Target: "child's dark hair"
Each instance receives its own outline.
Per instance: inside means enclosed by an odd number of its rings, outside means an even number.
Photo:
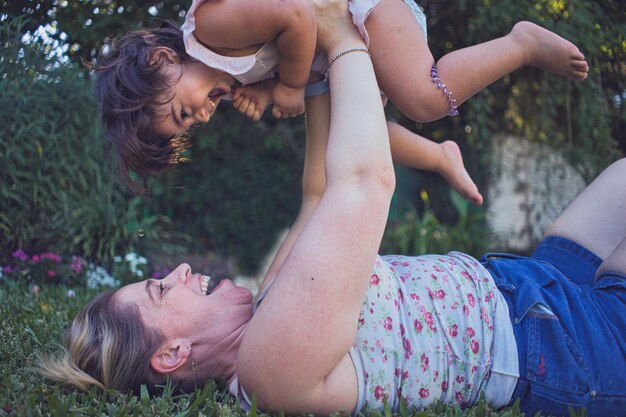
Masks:
[[[135,193],[141,194],[147,192],[146,177],[161,171],[177,162],[179,153],[186,147],[186,139],[160,135],[153,129],[158,107],[172,99],[168,95],[170,88],[177,80],[168,79],[162,71],[159,63],[154,63],[152,52],[155,47],[167,47],[176,52],[181,62],[190,59],[185,50],[181,31],[173,22],[165,22],[159,27],[142,29],[130,32],[103,47],[96,64],[91,67],[96,73],[95,95],[100,107],[105,136],[115,149],[119,157],[118,163],[119,173],[124,183]],[[131,172],[137,173],[141,180],[141,184],[132,178]]]

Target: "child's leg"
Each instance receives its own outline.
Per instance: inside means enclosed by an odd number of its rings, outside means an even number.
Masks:
[[[452,187],[466,199],[478,205],[482,204],[483,198],[464,166],[461,153],[457,144],[452,141],[446,141],[442,143],[437,143],[420,136],[393,122],[387,122],[391,149],[394,162],[414,168],[436,172],[443,176]]]
[[[380,87],[402,113],[417,121],[430,121],[438,119],[449,113],[449,103],[447,97],[432,81],[431,68],[435,61],[415,18],[402,0],[382,0],[365,22],[370,38],[370,49]],[[572,43],[547,30],[528,22],[519,22],[507,36],[449,53],[437,62],[438,77],[447,85],[458,105],[503,76],[525,65],[535,66],[560,75],[581,80],[586,77],[588,66],[582,54]]]
[[[626,246],[623,241],[626,236],[626,187],[623,182],[626,177],[626,158],[613,163],[606,169],[584,190],[576,198],[561,214],[549,228],[546,232],[546,236],[562,236],[581,245],[608,263],[609,256],[616,258],[620,255],[612,255],[616,250],[621,251],[621,266],[626,262]],[[612,259],[611,264],[619,261]]]

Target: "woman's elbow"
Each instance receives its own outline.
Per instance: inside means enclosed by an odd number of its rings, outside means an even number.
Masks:
[[[375,189],[384,195],[391,197],[395,189],[396,182],[394,169],[392,163],[387,164],[382,164],[376,167],[366,166],[356,171],[356,177],[359,178],[359,182],[366,184],[366,187]]]

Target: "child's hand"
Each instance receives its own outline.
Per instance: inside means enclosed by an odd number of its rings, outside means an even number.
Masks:
[[[279,81],[273,89],[273,104],[272,113],[275,118],[284,118],[295,117],[304,113],[304,94],[305,96],[304,88],[294,88],[287,86]]]
[[[236,88],[233,93],[233,106],[239,111],[254,121],[259,121],[262,115],[272,100],[272,95],[275,83],[272,79]]]

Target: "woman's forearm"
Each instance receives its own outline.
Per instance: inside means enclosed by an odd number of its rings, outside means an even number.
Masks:
[[[325,157],[327,147],[330,118],[330,101],[329,94],[324,94],[306,98],[306,143],[302,184],[302,201],[299,214],[288,232],[265,275],[259,291],[263,290],[274,278],[311,215],[315,210],[326,188]]]
[[[331,102],[331,109],[341,108],[341,113],[333,114],[330,128],[328,149],[326,161],[327,180],[329,187],[335,179],[343,181],[350,177],[356,180],[372,180],[393,188],[395,180],[394,176],[386,122],[382,108],[382,103],[377,89],[358,89],[351,87],[354,78],[362,78],[359,82],[365,85],[377,85],[373,71],[352,71],[348,68],[372,67],[370,57],[362,51],[353,51],[337,59],[330,68]],[[341,42],[330,49],[329,58],[350,50],[363,48],[348,42]]]

